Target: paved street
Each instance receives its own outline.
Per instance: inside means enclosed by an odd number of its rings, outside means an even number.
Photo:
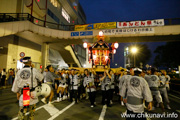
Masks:
[[[104,120],[117,120],[121,119],[124,120],[124,118],[122,118],[121,113],[125,111],[126,109],[127,108],[121,106],[116,100],[117,100],[117,96],[114,97],[114,102],[112,106],[107,108],[102,106],[101,103],[101,96],[100,91],[98,91],[96,100],[97,104],[97,106],[93,108],[90,107],[90,105],[89,100],[83,100],[81,101],[77,104],[72,103],[66,100],[59,103],[52,103],[56,106],[53,108],[43,104],[42,102],[39,102],[36,109],[35,120]],[[16,103],[16,94],[12,93],[9,87],[8,89],[4,89],[0,90],[0,120],[4,120],[17,119],[18,107],[18,103]],[[180,97],[179,97],[175,94],[170,94],[169,96],[170,98],[172,110],[166,110],[166,112],[171,113],[173,112],[176,113],[180,112]],[[162,111],[158,108],[154,111],[150,113],[159,113]],[[156,120],[157,119],[151,118],[152,120]]]

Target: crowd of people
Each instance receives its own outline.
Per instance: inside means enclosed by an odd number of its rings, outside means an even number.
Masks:
[[[89,106],[93,108],[96,106],[96,93],[99,87],[101,88],[102,98],[101,103],[106,106],[110,108],[113,103],[113,96],[117,94],[118,99],[122,106],[127,106],[126,114],[135,114],[144,113],[144,108],[148,110],[154,110],[156,106],[161,108],[163,114],[165,111],[165,105],[169,109],[171,109],[169,103],[168,94],[170,77],[166,73],[166,71],[158,71],[154,67],[149,70],[144,70],[137,68],[132,68],[128,70],[127,69],[123,69],[116,71],[110,69],[103,72],[95,72],[93,68],[80,70],[76,69],[68,69],[54,70],[53,65],[48,65],[42,75],[37,69],[33,68],[32,64],[31,57],[24,57],[23,60],[25,65],[22,69],[17,72],[13,85],[12,90],[13,92],[17,93],[17,97],[19,101],[20,110],[18,116],[19,119],[24,119],[25,114],[28,109],[24,106],[23,97],[23,88],[27,89],[27,84],[30,88],[30,111],[31,115],[30,116],[32,119],[34,116],[34,112],[36,105],[38,101],[38,97],[34,96],[35,90],[39,83],[43,83],[47,85],[50,89],[49,94],[44,97],[41,101],[46,104],[48,103],[49,107],[54,107],[52,101],[55,97],[55,102],[59,102],[63,100],[69,99],[70,102],[75,101],[76,104],[81,101],[82,98],[89,98],[90,104]],[[162,94],[164,97],[164,101],[163,103]],[[144,117],[140,119],[146,119],[145,115]],[[148,106],[146,106],[148,102]]]
[[[166,73],[166,71],[157,71],[154,67],[150,70],[142,70],[138,68],[131,68],[130,70],[124,69],[115,72],[110,69],[100,73],[96,73],[93,69],[85,69],[82,71],[74,69],[66,70],[65,69],[54,71],[53,67],[50,64],[43,73],[44,77],[44,83],[49,84],[52,89],[51,94],[48,101],[48,105],[53,106],[52,101],[53,96],[57,96],[56,99],[56,103],[66,99],[69,97],[72,102],[74,97],[76,103],[81,100],[81,98],[85,97],[89,98],[90,102],[90,107],[96,107],[96,91],[98,86],[101,86],[102,96],[102,102],[101,100],[102,105],[106,105],[110,108],[113,103],[113,96],[118,95],[122,106],[130,104],[139,105],[139,104],[145,108],[154,110],[156,108],[153,106],[160,107],[164,113],[164,103],[161,96],[163,94],[167,109],[170,109],[168,96],[167,92],[169,89],[169,85],[170,77]],[[40,100],[44,103],[47,103],[47,97]],[[146,107],[145,102],[150,102],[150,106]],[[134,111],[132,106],[128,109],[131,111]],[[138,103],[134,103],[134,101]]]
[[[10,68],[7,73],[5,68],[1,70],[0,73],[0,86],[2,87],[3,86],[7,86],[12,85],[15,77],[15,73],[14,69]]]

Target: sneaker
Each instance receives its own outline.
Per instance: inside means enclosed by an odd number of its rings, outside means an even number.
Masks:
[[[124,102],[122,101],[121,100],[121,105],[124,106]]]
[[[47,104],[46,99],[44,98],[40,100],[45,104]]]
[[[91,109],[92,108],[95,106],[91,105]]]
[[[55,106],[50,102],[49,101],[48,106],[53,107]]]
[[[107,105],[103,105],[104,108],[107,108]]]
[[[55,102],[60,102],[60,99],[59,96]]]
[[[65,94],[62,99],[63,100],[67,99],[65,97]]]
[[[110,104],[113,104],[112,100],[110,100]]]
[[[168,105],[167,104],[167,109],[171,110],[170,109],[172,108]]]
[[[66,94],[65,97],[66,100],[68,98]]]
[[[61,101],[64,99],[60,98],[60,102]]]

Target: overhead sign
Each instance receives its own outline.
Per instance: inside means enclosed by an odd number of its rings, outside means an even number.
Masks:
[[[71,32],[71,36],[88,36],[93,35],[93,31],[83,31],[79,32]]]
[[[154,28],[125,28],[123,29],[115,29],[103,30],[103,34],[106,35],[110,35],[125,34],[134,34],[149,33],[154,33]]]
[[[75,25],[75,31],[77,31],[86,30],[87,26],[88,25]]]
[[[164,19],[157,19],[155,20],[150,20],[142,21],[138,21],[124,22],[117,22],[117,28],[123,28],[136,27],[140,27],[155,26],[164,26]]]
[[[25,54],[26,53],[22,52],[19,54],[21,58],[25,56]]]
[[[93,24],[88,24],[84,25],[75,25],[75,31],[90,30],[93,29]]]
[[[80,36],[84,36],[93,35],[93,31],[83,31],[85,32],[80,32]]]
[[[71,36],[79,36],[79,32],[71,32]]]
[[[108,22],[106,23],[95,23],[94,25],[94,29],[111,29],[116,28],[116,22]]]
[[[97,23],[93,24],[79,25],[75,25],[75,31],[89,30],[96,29],[115,29],[116,27],[116,22],[107,22],[105,23]]]
[[[70,17],[68,13],[62,8],[62,15],[70,24]]]

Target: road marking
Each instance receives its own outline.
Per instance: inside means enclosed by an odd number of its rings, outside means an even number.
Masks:
[[[180,99],[180,98],[171,94],[168,95],[171,96],[175,98]]]
[[[99,119],[100,120],[104,120],[104,118],[106,111],[107,107],[108,106],[104,105],[101,112]]]
[[[180,92],[173,90],[170,91],[177,93],[178,94],[180,94]]]
[[[36,111],[42,108],[48,104],[45,104],[35,109],[35,111]],[[19,118],[17,117],[16,117],[11,120],[17,120]],[[28,115],[30,113],[28,112],[24,115]],[[53,104],[55,101],[52,101]]]
[[[175,110],[179,113],[180,113],[180,110]]]
[[[72,102],[72,103],[57,113],[53,115],[53,116],[48,119],[49,120],[53,120],[54,119],[64,112],[76,103],[74,102]]]
[[[53,107],[46,105],[45,104],[44,109],[52,116],[58,112],[60,111],[55,107]]]

